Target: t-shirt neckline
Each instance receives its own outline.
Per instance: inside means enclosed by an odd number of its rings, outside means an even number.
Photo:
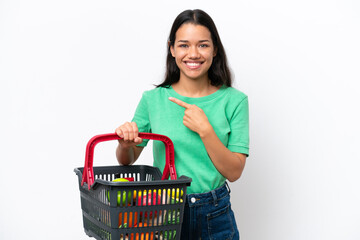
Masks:
[[[226,91],[223,91],[227,88],[226,85],[223,85],[215,92],[206,96],[194,98],[192,97],[188,97],[181,95],[174,90],[171,85],[170,85],[168,89],[171,97],[174,97],[185,102],[190,104],[194,104],[198,103],[207,102],[212,100],[218,97],[224,93]]]

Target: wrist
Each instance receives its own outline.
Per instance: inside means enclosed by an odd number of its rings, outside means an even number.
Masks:
[[[210,136],[214,133],[214,131],[211,125],[211,124],[204,126],[204,128],[200,131],[199,131],[198,135],[199,133],[200,138],[205,139],[203,138],[208,138]]]

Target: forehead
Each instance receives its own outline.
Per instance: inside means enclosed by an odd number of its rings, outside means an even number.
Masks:
[[[211,34],[208,28],[202,25],[195,24],[191,23],[186,23],[182,25],[179,28],[176,33],[176,37],[175,41],[193,41],[206,40],[211,41]]]

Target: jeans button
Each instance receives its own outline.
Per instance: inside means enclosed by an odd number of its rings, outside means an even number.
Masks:
[[[191,200],[192,203],[195,203],[196,201],[195,197],[192,197]]]

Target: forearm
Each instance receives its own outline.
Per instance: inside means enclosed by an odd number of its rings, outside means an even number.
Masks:
[[[212,127],[200,135],[201,138],[204,144],[208,154],[212,161],[214,165],[221,174],[231,182],[233,182],[240,178],[241,175],[245,166],[246,158],[245,154],[231,152],[220,140],[217,136],[215,132]]]
[[[116,150],[116,156],[118,161],[120,165],[131,165],[134,161],[134,151],[132,147],[130,147],[126,148],[121,146],[121,144],[119,144]]]
[[[231,182],[236,181],[241,175],[245,165],[246,157],[244,154],[231,152],[220,140],[217,136],[206,115],[203,110],[195,105],[191,105],[184,102],[175,98],[169,98],[169,100],[185,108],[183,123],[186,127],[195,132],[198,133],[204,144],[207,152],[212,161],[214,165],[221,174]]]
[[[120,144],[119,144],[116,150],[116,156],[118,161],[120,165],[130,165],[134,163],[136,161],[140,154],[142,150],[142,147],[138,147],[134,146],[125,147]]]

